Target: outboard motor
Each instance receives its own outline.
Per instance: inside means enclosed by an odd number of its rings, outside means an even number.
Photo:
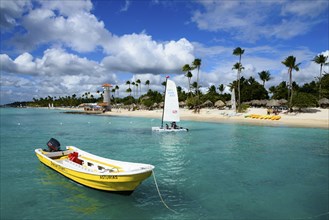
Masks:
[[[57,139],[52,138],[48,141],[47,145],[49,150],[49,152],[53,152],[60,151],[60,145],[59,141],[55,140]]]

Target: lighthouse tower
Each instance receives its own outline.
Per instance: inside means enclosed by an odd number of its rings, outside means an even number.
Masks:
[[[110,110],[110,88],[113,86],[107,83],[105,84],[102,85],[102,86],[104,90],[103,102],[104,106],[107,109],[105,110]]]

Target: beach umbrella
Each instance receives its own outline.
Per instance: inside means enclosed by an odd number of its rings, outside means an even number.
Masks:
[[[271,99],[273,100],[268,100],[266,105],[267,107],[280,106],[279,100]]]
[[[219,100],[215,102],[214,106],[218,108],[218,107],[222,107],[226,105],[225,104],[222,100]]]
[[[201,105],[203,107],[212,107],[213,105],[213,103],[209,100],[208,100]]]

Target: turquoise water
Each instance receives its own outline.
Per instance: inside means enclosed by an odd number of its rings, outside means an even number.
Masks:
[[[153,134],[150,127],[160,125],[159,119],[64,114],[58,110],[36,109],[0,109],[1,113],[1,219],[178,219],[329,219],[328,201],[329,193],[328,186],[329,166],[328,130],[299,128],[253,126],[245,125],[183,121],[181,125],[190,128],[190,132],[173,134]],[[152,176],[143,182],[131,196],[124,196],[90,189],[73,182],[40,163],[34,153],[34,148],[45,148],[47,142],[52,136],[60,141],[62,146],[73,145],[94,154],[119,160],[147,163],[155,165],[156,178],[164,200],[176,213],[169,210],[161,203]]]

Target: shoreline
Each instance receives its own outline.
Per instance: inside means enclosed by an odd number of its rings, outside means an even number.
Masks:
[[[289,113],[287,114],[281,113],[277,115],[282,117],[278,120],[262,119],[254,119],[245,117],[252,114],[267,115],[267,108],[250,108],[244,113],[240,113],[237,115],[231,110],[222,110],[206,108],[200,110],[200,113],[195,113],[191,110],[180,108],[180,115],[181,121],[198,121],[203,122],[226,123],[234,123],[248,125],[268,126],[287,127],[319,128],[324,129],[329,129],[329,109],[313,108],[307,109],[307,112]],[[137,117],[161,119],[162,115],[162,109],[152,110],[141,110],[129,111],[126,109],[114,109],[110,112],[85,112],[81,109],[56,108],[54,109],[67,110],[73,110],[68,113],[78,112],[75,114],[94,114],[102,116]]]
[[[184,109],[180,108],[180,115],[181,121],[197,121],[204,122],[227,123],[252,124],[252,125],[269,126],[292,127],[319,128],[325,129],[329,129],[329,109],[325,109],[315,108],[309,109],[309,112],[295,113],[290,113],[286,114],[280,113],[281,118],[278,120],[262,119],[258,119],[246,118],[245,116],[253,114],[267,115],[267,109],[263,108],[249,108],[246,113],[241,113],[236,116],[232,110],[205,109],[201,109],[200,113],[193,113],[193,110]],[[106,112],[99,115],[119,116],[132,117],[156,118],[161,119],[162,113],[161,109],[149,111],[150,110],[140,110],[130,111],[123,109],[112,109],[112,112]]]

